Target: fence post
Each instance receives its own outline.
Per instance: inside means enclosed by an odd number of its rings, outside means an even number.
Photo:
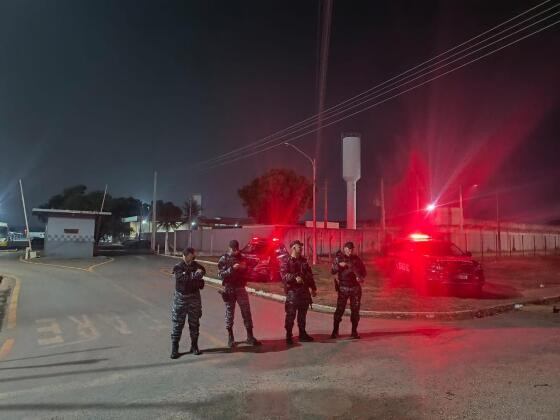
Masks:
[[[534,251],[533,256],[536,256],[536,236],[537,235],[533,234],[533,241],[534,249],[533,249]]]

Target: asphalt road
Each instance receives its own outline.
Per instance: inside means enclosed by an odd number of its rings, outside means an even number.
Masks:
[[[165,419],[178,418],[291,418],[312,419],[335,418],[456,419],[528,418],[560,419],[560,316],[547,307],[535,307],[495,317],[461,322],[361,320],[362,340],[329,340],[332,316],[311,312],[308,318],[309,331],[319,340],[287,347],[284,343],[283,305],[251,296],[256,335],[265,345],[256,348],[240,345],[234,353],[225,350],[224,305],[213,286],[204,288],[200,346],[205,353],[199,357],[187,354],[175,361],[170,359],[170,305],[173,283],[164,271],[170,269],[175,260],[150,255],[122,256],[92,272],[19,263],[16,254],[0,253],[0,272],[17,277],[20,286],[14,327],[0,331],[0,345],[14,339],[12,349],[0,358],[0,418],[54,418],[58,419],[97,418]],[[245,339],[239,310],[236,314],[236,339]],[[184,334],[181,351],[189,349],[188,332]],[[349,321],[345,318],[341,331],[349,333]]]

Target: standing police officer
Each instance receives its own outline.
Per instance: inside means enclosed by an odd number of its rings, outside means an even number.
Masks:
[[[179,344],[187,315],[191,340],[191,346],[190,353],[197,355],[201,354],[198,345],[200,319],[202,314],[202,309],[200,291],[204,286],[204,282],[203,278],[206,272],[203,266],[199,264],[195,261],[195,252],[193,248],[188,248],[183,251],[183,257],[182,261],[174,266],[173,271],[175,279],[175,291],[173,296],[172,313],[172,331],[171,335],[172,343],[171,359],[175,359],[179,357]]]
[[[223,255],[218,262],[218,273],[224,287],[224,291],[220,291],[226,307],[225,321],[228,334],[228,347],[233,348],[235,344],[233,332],[233,327],[236,301],[239,305],[247,332],[247,338],[246,343],[252,345],[258,345],[262,344],[253,336],[253,325],[248,294],[245,288],[247,281],[246,273],[247,267],[245,259],[241,254],[239,250],[239,244],[237,240],[231,240],[229,244],[229,252]]]
[[[296,314],[299,332],[299,340],[303,342],[310,342],[314,339],[306,333],[306,317],[307,311],[312,301],[311,296],[315,297],[317,289],[313,277],[313,273],[306,259],[302,255],[303,244],[297,240],[290,243],[291,255],[285,257],[282,263],[280,271],[286,295],[285,308],[286,315],[285,318],[286,340],[287,344],[293,344],[292,331]]]
[[[355,245],[351,242],[347,242],[344,246],[343,251],[338,251],[332,264],[331,273],[338,276],[335,280],[335,288],[338,293],[337,306],[334,315],[334,323],[331,338],[337,338],[339,331],[339,326],[346,307],[347,300],[350,299],[351,316],[352,330],[351,337],[358,340],[360,337],[357,331],[357,327],[359,322],[359,315],[362,291],[361,285],[366,275],[366,270],[364,264],[358,256],[353,254]]]

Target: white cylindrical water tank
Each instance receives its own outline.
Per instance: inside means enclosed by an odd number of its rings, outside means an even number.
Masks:
[[[347,182],[347,229],[356,229],[356,184],[361,176],[361,155],[360,151],[361,147],[361,139],[359,134],[343,134],[342,139],[342,150],[343,160],[342,177]]]

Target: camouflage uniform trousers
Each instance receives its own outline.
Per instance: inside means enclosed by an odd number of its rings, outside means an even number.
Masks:
[[[287,294],[285,304],[285,329],[289,332],[291,332],[293,328],[294,322],[297,315],[297,323],[300,332],[305,331],[306,325],[306,317],[311,301],[311,297],[309,292],[299,292],[289,291]]]
[[[361,286],[356,286],[354,287],[340,287],[339,289],[336,309],[334,315],[334,322],[340,323],[344,314],[348,298],[350,301],[351,316],[350,316],[352,324],[358,324],[360,317],[359,313],[360,309],[362,291]]]
[[[252,329],[253,327],[252,318],[248,294],[244,287],[226,287],[224,292],[229,296],[229,300],[225,303],[226,309],[225,317],[226,329],[231,329],[234,323],[235,307],[236,301],[239,305],[246,329]]]
[[[172,311],[172,328],[171,337],[172,341],[180,341],[187,316],[191,339],[196,339],[199,335],[199,331],[200,319],[202,315],[202,309],[200,292],[185,294],[175,291],[173,298]]]

